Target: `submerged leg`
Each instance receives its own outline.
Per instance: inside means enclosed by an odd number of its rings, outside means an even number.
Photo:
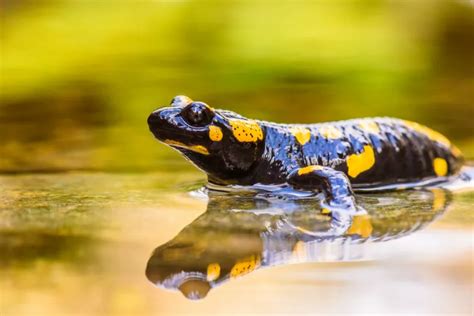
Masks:
[[[324,167],[316,165],[312,165],[294,170],[288,177],[287,182],[295,188],[313,191],[321,191],[325,194],[325,199],[322,204],[323,210],[348,212],[365,212],[362,208],[357,206],[350,182],[346,175],[342,172],[333,169],[328,167]]]

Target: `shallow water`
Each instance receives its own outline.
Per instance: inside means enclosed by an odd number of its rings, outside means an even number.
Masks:
[[[145,313],[174,314],[262,312],[353,312],[470,313],[472,306],[472,223],[473,192],[452,193],[439,189],[358,195],[358,200],[367,210],[370,216],[362,218],[339,236],[328,238],[309,233],[325,231],[330,227],[329,216],[318,213],[318,204],[311,200],[297,201],[258,199],[252,197],[213,193],[208,197],[194,193],[204,183],[200,173],[163,173],[141,174],[79,173],[1,176],[0,235],[4,315],[103,315],[107,314],[130,315]],[[181,290],[191,298],[206,297],[197,302],[189,300],[176,290],[162,288],[164,283],[171,287],[181,284]],[[183,277],[186,273],[193,280],[183,285]]]
[[[372,116],[391,116],[422,123],[446,135],[470,161],[474,160],[473,105],[474,5],[469,1],[274,1],[169,1],[83,1],[0,1],[1,35],[0,100],[0,315],[105,315],[269,313],[422,313],[473,313],[473,191],[451,193],[441,190],[429,190],[357,195],[370,215],[352,220],[344,217],[333,223],[314,200],[291,201],[262,195],[257,200],[242,194],[203,196],[204,175],[166,146],[157,143],[148,130],[145,118],[156,108],[167,104],[172,97],[182,93],[216,108],[230,109],[250,118],[287,123],[313,123]]]

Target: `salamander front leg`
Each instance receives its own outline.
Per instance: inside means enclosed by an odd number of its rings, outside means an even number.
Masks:
[[[325,196],[325,200],[322,202],[323,212],[325,209],[331,212],[335,211],[348,212],[355,214],[365,213],[365,210],[357,205],[355,199],[351,186],[350,181],[344,173],[328,167],[324,167],[316,165],[312,165],[294,170],[288,177],[287,182],[296,189],[300,189],[312,191],[322,191]]]

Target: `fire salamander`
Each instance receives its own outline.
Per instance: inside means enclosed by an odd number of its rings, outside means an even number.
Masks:
[[[230,111],[215,109],[202,102],[196,102],[185,96],[176,96],[168,107],[161,108],[151,113],[148,119],[149,128],[157,139],[177,150],[207,174],[209,183],[220,185],[274,185],[289,186],[298,190],[322,192],[325,198],[322,204],[324,211],[345,210],[357,211],[353,190],[366,190],[395,189],[420,186],[445,181],[450,176],[458,173],[463,163],[461,152],[443,135],[418,123],[392,118],[367,118],[307,125],[299,124],[281,124],[249,119]]]

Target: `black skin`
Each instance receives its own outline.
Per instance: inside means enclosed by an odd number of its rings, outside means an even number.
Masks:
[[[432,183],[443,181],[460,170],[463,160],[458,150],[441,135],[424,127],[398,119],[388,118],[369,118],[308,125],[294,124],[281,124],[247,119],[233,112],[214,109],[202,102],[195,102],[184,96],[177,96],[172,101],[170,107],[161,108],[151,113],[148,119],[149,128],[156,138],[176,149],[207,174],[210,183],[221,185],[288,185],[297,189],[322,192],[326,195],[325,205],[329,210],[340,209],[357,210],[352,190],[375,190],[388,186],[395,188],[413,187],[422,181]],[[252,141],[239,141],[233,131],[232,121],[247,122],[260,129],[262,137],[254,137]],[[368,169],[361,172],[355,176],[350,172],[348,164],[353,157],[369,151],[367,145],[372,151],[373,162]],[[294,128],[302,128],[308,131],[309,139],[302,144],[295,136]],[[219,128],[223,137],[218,141],[210,139],[210,126]],[[437,158],[444,161],[443,174],[436,174],[433,161]],[[336,135],[329,135],[322,132],[328,126],[337,131]],[[309,166],[316,166],[314,170],[302,169]],[[255,136],[255,131],[243,131],[251,135]],[[372,129],[362,127],[369,125]]]

